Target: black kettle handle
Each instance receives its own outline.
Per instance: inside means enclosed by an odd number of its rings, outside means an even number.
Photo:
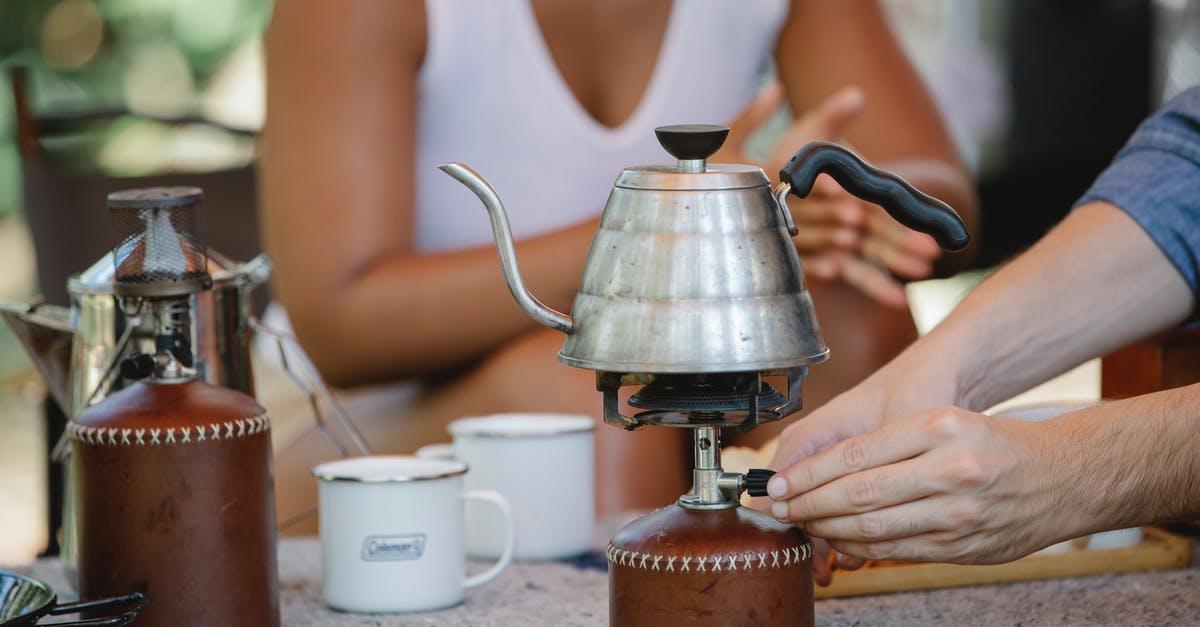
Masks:
[[[882,206],[892,217],[905,226],[931,235],[943,249],[954,251],[963,249],[969,243],[967,228],[958,214],[945,203],[918,190],[895,174],[870,165],[845,147],[829,142],[812,142],[798,150],[780,171],[780,181],[791,186],[791,192],[802,198],[809,194],[818,175],[822,173],[829,174],[847,191],[862,199]]]

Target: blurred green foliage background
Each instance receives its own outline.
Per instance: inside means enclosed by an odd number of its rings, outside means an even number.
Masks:
[[[20,159],[15,143],[15,115],[10,79],[13,69],[22,68],[28,77],[30,106],[37,117],[74,118],[102,112],[102,119],[74,124],[69,132],[43,137],[42,146],[48,161],[64,167],[101,171],[117,176],[132,176],[168,170],[215,168],[253,158],[252,134],[221,132],[224,128],[255,132],[261,125],[261,35],[270,17],[271,0],[0,0],[0,145],[0,218],[20,211]]]

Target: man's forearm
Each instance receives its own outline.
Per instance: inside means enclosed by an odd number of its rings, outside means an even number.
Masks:
[[[1055,492],[1062,495],[1060,526],[1076,535],[1159,522],[1200,517],[1200,456],[1195,453],[1200,440],[1200,384],[1106,404],[1059,417],[1047,423],[1046,453],[1059,466],[1052,479],[1061,484]]]
[[[957,382],[956,404],[980,411],[1050,378],[1090,358],[1102,355],[1152,333],[1178,325],[1194,307],[1191,291],[1181,275],[1144,231],[1121,210],[1101,202],[1080,207],[1032,248],[996,272],[972,292],[946,320],[909,351],[934,356]]]

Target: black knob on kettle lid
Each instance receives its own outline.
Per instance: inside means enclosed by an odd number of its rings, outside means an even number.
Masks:
[[[680,160],[691,160],[706,159],[714,153],[721,147],[729,132],[728,126],[705,124],[683,124],[677,125],[660,126],[654,130],[661,145],[672,155]]]
[[[764,469],[749,469],[745,476],[745,483],[747,492],[750,496],[755,497],[767,496],[767,491],[766,487],[769,480],[775,473],[775,471]]]

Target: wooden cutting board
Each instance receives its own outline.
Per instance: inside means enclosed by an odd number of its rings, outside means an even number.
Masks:
[[[1062,553],[1037,553],[1009,563],[993,565],[968,565],[892,562],[875,563],[856,571],[837,571],[829,587],[815,587],[815,598],[845,597],[892,592],[1012,582],[1109,573],[1173,569],[1187,566],[1190,561],[1189,539],[1156,528],[1145,527],[1141,544],[1129,547],[1100,550],[1077,549]]]

